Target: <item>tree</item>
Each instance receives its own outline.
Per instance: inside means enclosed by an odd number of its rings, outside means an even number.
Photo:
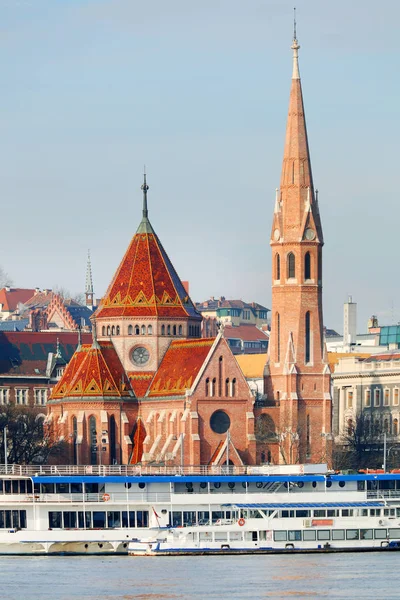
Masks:
[[[339,442],[335,445],[333,455],[333,466],[337,469],[345,469],[381,468],[384,461],[383,450],[384,445],[383,440],[385,431],[380,415],[372,416],[363,411],[355,418],[351,417],[348,419]]]
[[[82,293],[78,293],[74,295],[72,295],[70,291],[66,288],[61,286],[54,286],[53,291],[56,294],[61,297],[64,301],[68,303],[68,302],[73,301],[81,305],[85,305],[85,295]]]
[[[13,281],[12,279],[4,269],[0,266],[0,288],[2,288],[6,286],[11,286],[13,285]]]
[[[54,457],[60,456],[65,452],[66,444],[54,436],[44,422],[45,416],[30,406],[17,406],[13,404],[2,406],[2,412],[0,412],[0,430],[2,430],[4,437],[4,428],[6,428],[7,438],[7,459],[9,464],[39,464],[46,463],[50,454]],[[4,465],[4,442],[0,446],[0,462]]]

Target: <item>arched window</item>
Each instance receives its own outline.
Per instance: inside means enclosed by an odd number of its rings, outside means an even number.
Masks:
[[[398,419],[394,419],[393,422],[393,434],[394,436],[398,436]]]
[[[110,336],[111,332],[111,330],[110,326],[107,326],[107,336]]]
[[[308,252],[305,254],[304,261],[304,276],[305,280],[311,279],[311,256],[310,252]]]
[[[77,418],[74,416],[72,419],[72,436],[73,450],[74,464],[78,464],[77,440],[78,435],[77,426]]]
[[[114,336],[115,334],[115,326],[112,326],[111,331],[111,335]]]
[[[173,335],[176,336],[177,328],[176,330],[176,325],[174,325],[173,328]]]
[[[130,325],[128,327],[128,335],[133,335],[133,327],[134,326]]]
[[[152,325],[148,325],[147,330],[148,335],[152,335]]]
[[[280,332],[280,317],[279,313],[276,313],[276,320],[275,324],[276,328],[276,362],[279,363],[280,361]]]
[[[183,325],[179,325],[179,331],[178,329],[179,333],[179,336],[182,336],[183,331],[182,326]]]
[[[216,386],[217,382],[215,376],[212,381],[212,384],[210,396],[215,396],[216,392]]]
[[[164,336],[165,334],[165,325],[162,325],[161,328],[161,335]]]
[[[236,393],[236,378],[233,378],[232,380],[231,387],[232,397],[235,397]]]
[[[119,336],[120,334],[120,326],[116,326],[116,335]]]
[[[171,335],[171,327],[169,324],[167,327],[167,335]]]
[[[219,364],[218,383],[218,396],[221,396],[222,394],[222,387],[223,367],[223,358],[221,355],[219,358]]]
[[[226,378],[225,383],[225,396],[229,396],[230,394],[229,385],[230,381],[229,378]]]
[[[309,363],[311,360],[311,342],[310,321],[310,312],[308,311],[305,316],[305,363]]]
[[[106,330],[105,326],[102,326],[102,336],[105,336],[106,332]]]
[[[291,252],[290,252],[287,257],[287,277],[288,279],[295,278],[295,255]]]
[[[90,465],[97,465],[97,438],[96,423],[96,419],[93,415],[89,419],[89,432],[90,454]]]
[[[387,418],[385,418],[384,423],[384,433],[389,433],[389,419]]]
[[[136,325],[135,328],[135,335],[140,335],[140,329],[138,325]]]
[[[209,386],[210,382],[209,378],[207,378],[205,384],[205,396],[208,397],[209,395]]]
[[[143,325],[141,327],[141,334],[144,335],[146,334],[146,327],[147,326]]]
[[[280,280],[280,256],[277,252],[275,262],[275,266],[276,270],[275,277],[276,280]]]
[[[110,439],[109,437],[110,445],[110,460],[111,464],[116,464],[117,460],[116,436],[116,424],[115,417],[111,414],[109,425],[109,431]]]

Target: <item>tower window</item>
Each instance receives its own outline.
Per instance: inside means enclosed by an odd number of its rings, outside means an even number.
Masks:
[[[276,275],[275,279],[279,281],[280,279],[280,255],[278,254],[276,254]]]
[[[115,334],[115,326],[112,326],[111,331],[111,335],[114,336]]]
[[[111,330],[110,326],[107,326],[107,336],[110,336],[111,332]]]
[[[288,255],[287,260],[287,275],[288,279],[295,278],[295,256],[291,251]]]
[[[148,325],[147,331],[148,335],[152,335],[152,325]]]
[[[173,328],[173,335],[176,336],[177,328],[176,330],[176,325],[174,325]]]
[[[307,312],[305,316],[305,363],[309,363],[311,359],[311,342],[310,321],[310,312]]]
[[[179,336],[182,336],[182,333],[183,329],[182,331],[182,325],[179,325]]]
[[[140,329],[138,325],[136,325],[135,328],[135,335],[140,335]]]
[[[128,327],[128,335],[133,335],[133,327],[134,326],[130,325]]]
[[[171,327],[169,324],[167,327],[167,335],[171,335]]]
[[[119,336],[120,334],[120,326],[116,326],[116,335]]]
[[[164,336],[165,334],[165,325],[162,325],[161,328],[161,335]]]
[[[209,388],[210,382],[209,378],[207,378],[205,384],[205,396],[207,397],[209,394]]]
[[[304,263],[304,276],[305,280],[311,279],[311,257],[310,252],[308,252],[305,254]]]
[[[105,326],[103,326],[102,329],[102,335],[105,336],[106,330]]]
[[[229,396],[230,395],[229,392],[229,378],[227,378],[225,382],[225,396]]]
[[[280,316],[278,312],[276,315],[276,362],[279,363],[280,361]]]
[[[146,334],[146,327],[147,326],[143,325],[141,327],[141,334],[144,335]]]

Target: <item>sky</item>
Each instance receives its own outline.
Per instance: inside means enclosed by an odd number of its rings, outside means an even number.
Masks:
[[[87,251],[90,247],[96,296],[103,295],[141,219],[143,164],[147,169],[149,217],[181,279],[190,281],[190,294],[194,302],[220,296],[258,302],[271,308],[271,254],[269,244],[275,189],[279,186],[292,67],[293,1],[277,0],[0,0],[0,264],[18,287],[67,288],[74,294],[84,290]],[[400,4],[397,0],[335,0],[297,0],[297,32],[300,45],[300,64],[314,181],[317,186],[324,234],[324,325],[342,332],[343,303],[350,294],[358,304],[358,331],[366,332],[367,320],[374,313],[383,325],[400,321],[398,148],[400,79],[398,75]]]

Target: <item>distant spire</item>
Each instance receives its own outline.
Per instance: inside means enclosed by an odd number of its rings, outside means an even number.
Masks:
[[[292,79],[300,79],[299,67],[298,60],[298,51],[300,48],[297,38],[297,33],[296,12],[296,8],[294,8],[294,26],[293,39],[293,43],[291,47],[293,50],[293,70]]]
[[[148,215],[147,196],[147,192],[149,188],[146,181],[146,171],[144,166],[144,181],[141,187],[141,188],[143,192],[143,219],[148,219]]]
[[[86,306],[92,310],[94,306],[94,295],[93,284],[91,264],[90,250],[88,249],[87,263],[86,280],[85,292]]]
[[[62,358],[61,350],[60,345],[59,339],[57,336],[56,356],[55,354],[56,358]]]

